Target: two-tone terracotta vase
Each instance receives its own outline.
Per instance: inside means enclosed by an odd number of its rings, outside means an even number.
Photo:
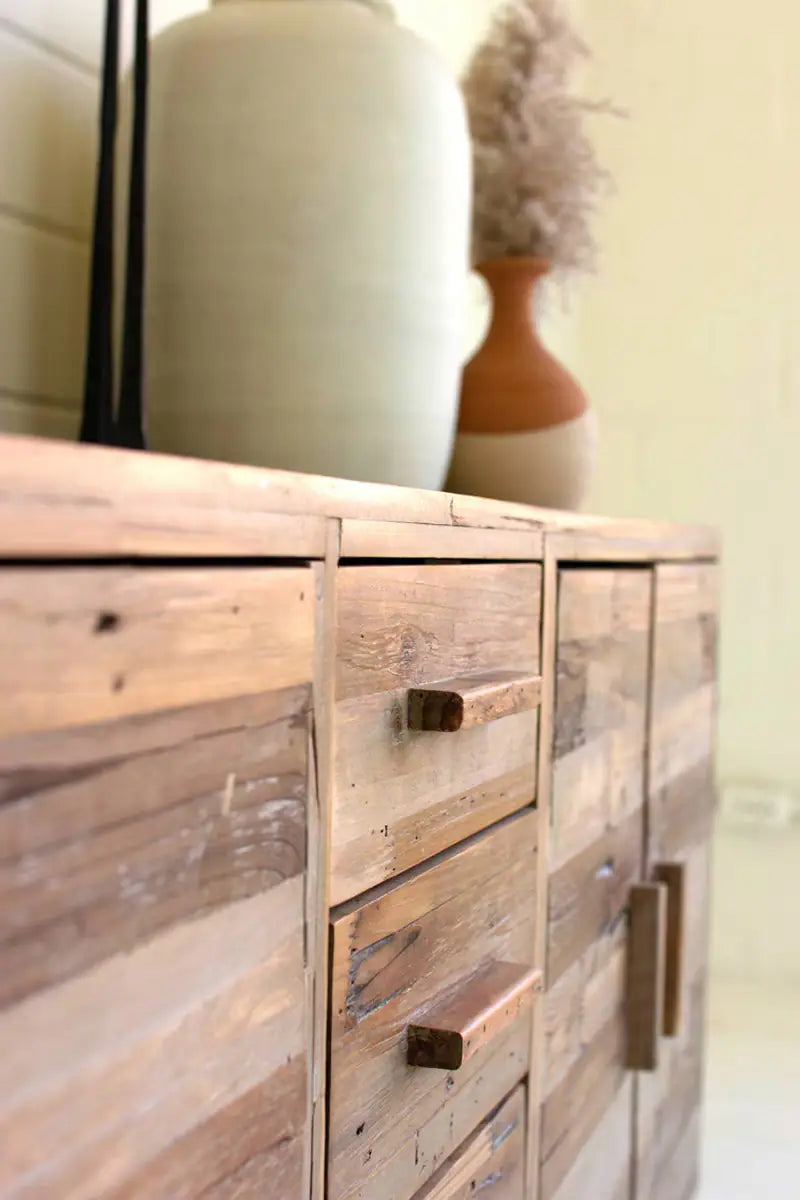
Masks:
[[[535,301],[537,286],[551,268],[546,260],[520,257],[490,260],[476,267],[491,289],[493,314],[486,340],[463,372],[458,434],[447,487],[453,491],[554,508],[576,509],[585,497],[593,472],[596,444],[595,417],[579,384],[542,344],[536,324]]]

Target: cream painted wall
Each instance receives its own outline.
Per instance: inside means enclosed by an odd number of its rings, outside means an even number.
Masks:
[[[54,436],[74,436],[82,385],[89,256],[88,248],[93,204],[99,70],[105,0],[0,0],[0,429]],[[155,0],[151,5],[154,29],[204,6],[204,0]],[[125,21],[128,46],[133,22]]]
[[[582,0],[582,26],[597,55],[588,82],[598,94],[611,94],[631,113],[628,122],[596,123],[599,143],[616,176],[617,195],[601,225],[603,271],[583,289],[573,331],[573,364],[594,399],[602,427],[600,470],[590,503],[598,509],[715,522],[724,535],[720,732],[721,817],[716,838],[713,961],[718,975],[760,980],[764,985],[800,981],[800,833],[800,746],[795,717],[800,658],[800,562],[795,531],[800,502],[800,235],[800,69],[797,62],[800,10],[791,0],[763,0],[756,10],[738,0]],[[767,816],[736,827],[742,784]]]
[[[591,504],[611,511],[710,521],[722,527],[725,548],[720,757],[722,780],[800,789],[800,743],[793,718],[800,665],[800,562],[793,527],[800,504],[797,452],[800,437],[800,76],[796,54],[800,30],[800,9],[789,0],[764,0],[758,10],[730,0],[584,0],[583,27],[597,55],[590,86],[613,96],[631,113],[627,122],[597,123],[598,138],[616,176],[617,194],[602,225],[603,270],[584,290],[575,328],[575,363],[597,406],[603,430],[602,461]]]

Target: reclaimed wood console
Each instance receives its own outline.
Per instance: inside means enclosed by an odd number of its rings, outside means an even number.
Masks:
[[[696,1188],[702,1068],[716,677],[717,545],[709,531],[563,515],[484,501],[0,436],[0,1195],[6,1200],[413,1200],[533,1200],[688,1200]]]

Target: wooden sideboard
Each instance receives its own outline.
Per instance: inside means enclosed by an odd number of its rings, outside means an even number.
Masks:
[[[0,1195],[6,1200],[463,1200],[688,1200],[696,1188],[702,1075],[716,678],[717,542],[708,530],[564,515],[487,501],[0,436]]]

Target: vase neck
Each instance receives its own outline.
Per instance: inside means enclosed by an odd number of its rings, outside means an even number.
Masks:
[[[492,325],[502,322],[506,337],[512,333],[523,340],[538,339],[535,305],[536,294],[540,281],[549,271],[549,264],[539,259],[509,259],[489,260],[477,266],[476,270],[486,281],[492,294]]]

